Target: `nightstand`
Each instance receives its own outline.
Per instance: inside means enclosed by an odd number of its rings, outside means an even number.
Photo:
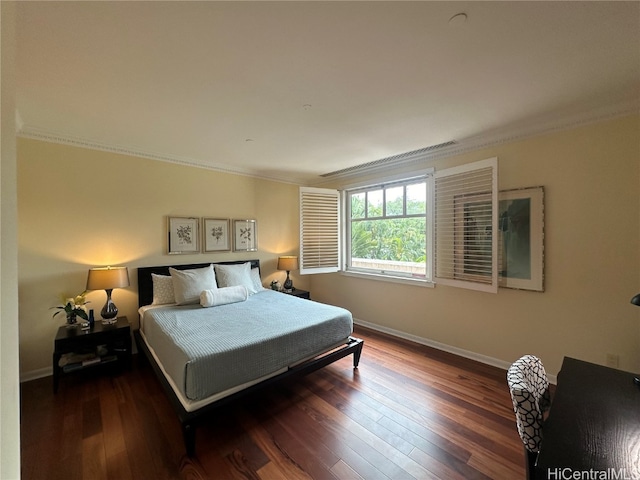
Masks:
[[[127,317],[118,317],[116,323],[106,325],[97,320],[92,329],[83,329],[78,325],[72,328],[65,326],[59,328],[54,341],[53,364],[53,390],[57,393],[60,375],[100,368],[113,364],[119,364],[130,369],[132,352],[131,331]]]
[[[288,292],[282,289],[282,293],[283,293],[305,299],[310,299],[310,292],[308,291],[294,288],[292,291]]]

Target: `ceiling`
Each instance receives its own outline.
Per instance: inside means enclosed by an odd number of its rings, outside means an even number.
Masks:
[[[640,2],[343,2],[173,2],[19,2],[17,22],[17,116],[20,135],[304,184],[321,183],[321,175],[454,140],[457,150],[637,110],[640,104]]]

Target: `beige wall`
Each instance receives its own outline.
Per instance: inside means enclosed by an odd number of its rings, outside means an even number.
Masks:
[[[349,308],[357,319],[508,363],[524,353],[540,354],[551,375],[558,372],[564,354],[603,364],[609,352],[620,357],[620,369],[640,371],[640,309],[629,304],[629,298],[640,290],[638,270],[640,263],[640,119],[634,116],[511,143],[417,166],[443,168],[495,156],[499,157],[500,189],[544,185],[545,191],[545,293],[501,289],[497,295],[437,286],[433,289],[359,279],[338,274],[293,277],[296,286],[311,289],[313,298]],[[282,281],[284,273],[274,271],[277,254],[298,252],[298,188],[292,185],[92,150],[23,139],[18,140],[19,269],[21,370],[23,378],[48,373],[54,333],[63,320],[52,320],[49,307],[56,305],[60,292],[81,292],[90,266],[112,264],[129,265],[132,282],[131,288],[114,291],[114,300],[124,315],[137,322],[135,272],[137,266],[257,257],[263,261],[265,284],[277,277]],[[184,215],[258,219],[259,253],[171,256],[165,255],[166,215]],[[104,292],[92,292],[89,297],[97,311],[105,301]]]
[[[640,371],[640,308],[630,305],[630,298],[639,291],[640,239],[639,235],[640,123],[637,115],[494,147],[415,167],[433,166],[437,169],[497,156],[499,160],[499,188],[508,189],[541,185],[545,187],[545,293],[500,289],[498,295],[440,286],[432,289],[355,278],[337,274],[312,276],[311,288],[314,298],[343,306],[351,310],[357,319],[495,359],[507,363],[526,353],[539,354],[551,375],[556,374],[565,355],[605,365],[607,353],[618,354],[622,370]]]
[[[18,147],[19,290],[20,326],[20,370],[23,379],[50,373],[54,331],[65,322],[60,314],[53,320],[51,307],[58,304],[61,293],[78,294],[85,288],[88,269],[94,266],[125,265],[129,267],[131,287],[114,290],[113,299],[120,311],[137,327],[137,293],[136,268],[140,266],[256,258],[261,259],[264,284],[275,278],[283,282],[286,274],[276,271],[277,254],[297,254],[299,222],[298,186],[123,155],[19,138]],[[176,255],[166,255],[166,219],[167,215],[257,220],[259,252]],[[87,295],[92,307],[98,313],[107,298],[103,290]],[[303,289],[310,280],[294,275],[294,282]]]

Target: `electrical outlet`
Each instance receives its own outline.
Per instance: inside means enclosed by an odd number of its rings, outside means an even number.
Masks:
[[[609,353],[606,356],[606,366],[614,368],[618,368],[619,364],[619,356],[615,354]]]

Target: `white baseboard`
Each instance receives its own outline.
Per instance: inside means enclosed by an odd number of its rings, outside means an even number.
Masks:
[[[23,372],[20,376],[20,383],[25,382],[53,375],[53,367],[46,367],[40,369],[34,370],[27,372]]]
[[[25,372],[20,373],[20,381],[21,383],[42,378],[53,375],[53,367],[52,366]],[[132,341],[132,355],[136,355],[138,352],[136,343]]]
[[[354,323],[363,327],[420,344],[476,361],[505,370],[505,374],[511,363],[506,361],[473,352],[445,344],[429,339],[375,324],[354,318]],[[550,383],[556,384],[556,376],[548,375]]]

